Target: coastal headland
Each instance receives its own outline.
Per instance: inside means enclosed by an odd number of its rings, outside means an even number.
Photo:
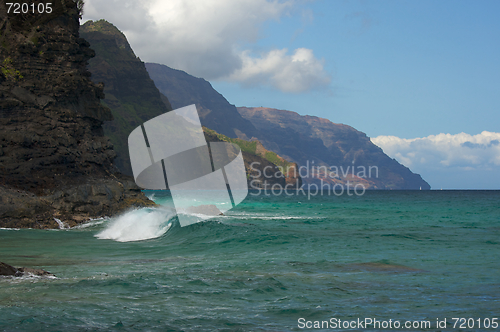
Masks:
[[[0,67],[0,182],[0,227],[59,228],[60,222],[70,226],[95,218],[112,215],[133,207],[154,206],[135,184],[132,178],[119,173],[113,163],[116,154],[109,140],[103,133],[102,122],[113,120],[111,111],[100,102],[104,97],[103,86],[92,83],[86,62],[96,54],[89,47],[88,42],[79,37],[79,9],[74,1],[55,0],[50,13],[8,13],[4,3],[0,4]]]

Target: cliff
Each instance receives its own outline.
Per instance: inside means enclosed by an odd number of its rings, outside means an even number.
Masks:
[[[412,173],[409,169],[387,156],[380,148],[373,144],[365,134],[347,125],[333,123],[329,120],[313,116],[302,116],[294,112],[269,108],[257,107],[253,108],[239,107],[238,111],[246,119],[252,122],[260,132],[258,139],[269,149],[276,152],[285,158],[308,168],[308,176],[303,176],[304,182],[311,184],[321,180],[334,184],[344,184],[348,181],[352,184],[363,184],[366,188],[375,189],[430,189],[429,184],[422,179],[420,175]],[[312,166],[316,167],[314,172]],[[370,167],[372,171],[369,175]]]
[[[229,137],[250,140],[255,139],[261,142],[264,148],[277,154],[287,160],[297,163],[299,170],[302,169],[302,180],[307,184],[321,184],[321,180],[332,185],[339,184],[344,186],[360,184],[371,189],[430,189],[429,185],[417,174],[412,173],[409,169],[384,154],[382,150],[373,144],[365,134],[347,125],[335,124],[326,119],[322,119],[312,116],[301,116],[294,112],[263,108],[235,108],[204,79],[194,77],[182,71],[173,69],[163,65],[146,63],[146,68],[159,90],[167,95],[174,108],[194,103],[201,107],[200,118],[203,125]],[[323,166],[319,171],[313,171],[313,167]],[[361,172],[364,166],[367,174]],[[373,174],[368,174],[371,166]],[[330,172],[331,165],[334,172]]]
[[[168,97],[173,108],[175,109],[195,103],[198,109],[202,125],[214,130],[231,138],[239,138],[248,140],[257,135],[258,131],[251,122],[243,118],[237,111],[235,106],[230,104],[221,94],[214,90],[210,83],[203,79],[192,76],[183,71],[174,69],[164,65],[151,63],[146,63],[146,68],[155,84],[162,93]]]
[[[79,13],[76,2],[57,0],[52,3],[53,11],[49,14],[18,14],[8,13],[4,2],[0,3],[0,174],[0,227],[55,228],[59,226],[56,218],[71,226],[89,219],[114,214],[133,206],[145,206],[154,204],[142,194],[131,178],[122,176],[112,164],[116,155],[108,138],[103,135],[102,123],[113,119],[110,110],[99,102],[104,96],[102,87],[91,82],[90,74],[86,68],[87,62],[94,54],[85,40],[79,37]]]
[[[89,70],[92,74],[91,79],[96,83],[103,82],[105,97],[102,103],[110,108],[115,120],[104,124],[104,134],[109,137],[114,146],[117,156],[114,163],[123,174],[132,175],[128,149],[128,136],[131,131],[144,122],[172,109],[167,97],[161,95],[146,70],[144,63],[135,55],[126,38],[115,26],[104,20],[94,21],[88,21],[80,27],[80,35],[88,41],[97,55],[89,61]]]
[[[175,89],[168,90],[168,98],[160,92],[146,70],[144,63],[136,57],[125,36],[112,24],[104,20],[94,21],[89,21],[81,26],[81,36],[88,40],[91,48],[95,50],[96,56],[89,61],[89,70],[92,74],[91,78],[95,82],[104,82],[105,97],[102,103],[111,108],[115,121],[104,124],[104,133],[111,138],[118,156],[114,161],[120,170],[127,174],[132,174],[128,151],[128,136],[131,131],[144,122],[151,119],[172,109],[170,100],[176,109],[195,103],[199,112],[202,124],[206,124],[207,107],[212,107],[215,111],[210,111],[211,117],[209,123],[216,127],[229,128],[234,137],[235,126],[244,125],[255,131],[252,124],[241,117],[234,106],[228,104],[224,98],[219,93],[208,101],[205,97],[210,94],[209,89],[213,90],[207,81],[195,78],[184,80],[188,75],[179,71],[174,71],[165,66],[161,66],[160,70],[167,68],[167,75],[174,74],[167,81],[173,80]],[[300,183],[300,177],[290,176],[274,176],[280,172],[277,166],[278,162],[287,163],[284,159],[268,151],[268,155],[276,160],[269,161],[264,155],[244,149],[248,142],[226,136],[205,127],[204,131],[207,142],[230,141],[242,146],[245,165],[249,182],[253,180],[255,185],[264,185],[263,171],[265,167],[274,171],[267,173],[274,174],[266,180],[270,184]],[[257,161],[253,170],[249,165]],[[177,80],[175,75],[181,74],[181,79]],[[150,67],[150,63],[145,66]]]

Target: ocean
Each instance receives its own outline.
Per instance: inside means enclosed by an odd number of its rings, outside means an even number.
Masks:
[[[500,191],[368,191],[362,196],[249,195],[243,202],[224,216],[181,228],[170,208],[134,210],[113,218],[96,220],[76,228],[55,230],[0,229],[0,261],[16,266],[42,268],[56,274],[55,278],[28,276],[20,278],[0,277],[0,331],[358,331],[371,330],[440,331],[451,330],[472,331],[499,330],[500,306]],[[169,199],[166,192],[147,192],[159,203]]]

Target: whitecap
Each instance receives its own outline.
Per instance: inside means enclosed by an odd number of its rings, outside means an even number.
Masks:
[[[121,242],[137,241],[151,239],[160,237],[168,231],[172,224],[171,218],[175,216],[174,211],[163,207],[161,208],[142,208],[129,211],[119,216],[111,218],[105,229],[94,236],[100,239],[109,239]]]
[[[94,219],[91,219],[88,221],[82,224],[76,225],[78,226],[71,227],[71,229],[82,229],[97,226],[102,224],[108,220],[110,219],[108,218],[98,218]]]

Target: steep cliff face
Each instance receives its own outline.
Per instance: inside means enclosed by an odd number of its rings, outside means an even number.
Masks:
[[[100,101],[104,96],[102,87],[91,83],[86,66],[87,62],[94,54],[85,40],[79,37],[79,13],[75,2],[58,0],[53,2],[53,11],[49,14],[20,14],[8,13],[4,2],[0,3],[0,175],[0,227],[59,227],[54,218],[61,219],[71,225],[92,218],[117,213],[132,205],[143,206],[152,204],[139,190],[130,178],[122,177],[113,165],[113,160],[116,155],[108,138],[103,135],[102,122],[114,119],[109,109],[101,105]]]
[[[115,26],[103,19],[95,22],[89,21],[82,25],[80,31],[80,36],[89,42],[92,49],[96,51],[96,56],[89,61],[89,70],[92,74],[91,78],[95,83],[104,82],[105,98],[102,102],[111,109],[115,120],[104,124],[104,132],[111,140],[117,153],[117,157],[114,162],[121,172],[132,175],[128,149],[128,136],[131,131],[144,122],[172,109],[167,98],[162,96],[149,76],[142,61],[136,57],[126,38]]]
[[[296,162],[300,165],[308,167],[308,176],[302,178],[307,183],[316,183],[322,179],[329,182],[343,184],[347,181],[363,184],[366,188],[379,189],[430,189],[429,185],[422,178],[386,155],[379,147],[375,146],[365,134],[347,125],[333,123],[329,120],[312,116],[302,116],[294,112],[260,107],[253,108],[239,107],[238,110],[242,116],[253,123],[260,131],[259,139],[267,148],[276,152],[285,158]],[[327,166],[320,168],[317,172],[312,172],[312,166]]]
[[[231,138],[239,138],[248,140],[257,136],[258,131],[251,122],[243,118],[237,111],[235,106],[230,104],[225,98],[214,89],[209,82],[201,78],[197,78],[186,73],[186,72],[170,68],[168,66],[151,63],[146,63],[146,68],[155,84],[162,93],[167,96],[171,104],[174,109],[193,104],[198,108],[202,125],[214,130]]]
[[[144,64],[136,57],[125,36],[114,26],[108,22],[101,20],[96,22],[90,21],[81,26],[81,36],[88,40],[91,48],[95,50],[96,56],[89,61],[89,69],[92,74],[91,78],[95,82],[104,82],[105,98],[102,102],[112,110],[115,121],[106,123],[104,127],[105,134],[110,137],[117,153],[115,163],[121,171],[132,175],[128,152],[128,136],[132,130],[144,122],[149,120],[172,109],[169,99],[174,101],[175,109],[195,103],[198,109],[202,123],[205,123],[203,116],[207,111],[207,107],[213,107],[215,111],[210,111],[210,123],[219,128],[222,122],[224,128],[229,128],[235,138],[232,120],[237,128],[240,121],[255,130],[249,121],[244,120],[239,114],[234,106],[228,104],[226,100],[219,94],[208,101],[203,97],[211,94],[210,90],[214,92],[209,83],[204,80],[194,78],[183,81],[187,74],[159,65],[161,71],[164,67],[175,76],[167,78],[162,76],[166,81],[175,80],[174,89],[169,91],[168,98],[160,92],[146,70]],[[245,164],[249,180],[255,180],[253,184],[264,185],[265,180],[263,173],[264,168],[273,169],[267,173],[274,175],[267,179],[268,184],[300,183],[300,177],[292,176],[273,176],[279,173],[278,167],[255,151],[243,151]],[[218,142],[232,139],[205,127],[204,130],[207,141]],[[181,79],[176,81],[176,75],[181,75]],[[253,169],[249,165],[255,161]],[[246,143],[242,140],[238,140],[242,144]],[[213,113],[220,116],[212,117]]]

